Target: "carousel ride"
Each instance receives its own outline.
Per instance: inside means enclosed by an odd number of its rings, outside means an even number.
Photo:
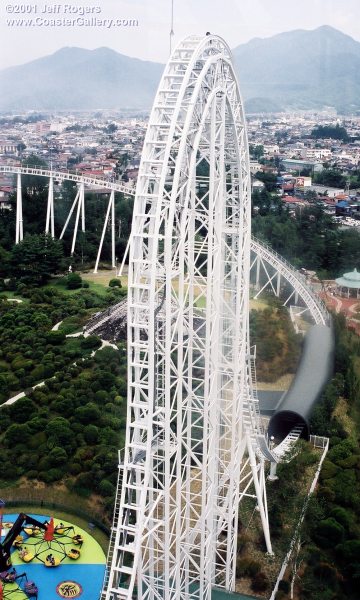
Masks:
[[[28,598],[38,599],[39,587],[37,583],[29,579],[25,570],[27,565],[33,561],[44,566],[47,570],[59,567],[63,562],[72,563],[80,558],[84,537],[81,533],[77,533],[73,525],[61,522],[55,523],[53,518],[42,521],[24,513],[20,513],[14,522],[3,522],[3,511],[4,503],[0,500],[0,561],[0,600],[22,600]]]

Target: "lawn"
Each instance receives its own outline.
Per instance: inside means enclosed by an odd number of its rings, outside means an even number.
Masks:
[[[78,293],[84,288],[72,289],[68,289],[67,287],[65,278],[56,278],[51,279],[49,283],[44,286],[46,288],[54,288],[63,293],[69,295],[73,295]],[[89,281],[89,289],[95,292],[101,296],[106,296],[106,287],[99,283]],[[88,281],[84,276],[83,277],[84,281]]]
[[[101,269],[96,273],[92,272],[92,271],[81,273],[83,280],[89,282],[91,286],[94,285],[98,287],[99,286],[103,288],[108,286],[110,280],[116,278],[116,274],[115,269],[109,270],[105,269]],[[124,265],[123,273],[120,279],[122,287],[127,287],[128,283],[128,265]]]

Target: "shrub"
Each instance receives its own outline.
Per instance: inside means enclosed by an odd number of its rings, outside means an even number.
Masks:
[[[290,583],[286,580],[282,579],[279,581],[279,585],[278,587],[279,591],[283,591],[286,595],[287,594],[290,592]]]
[[[106,479],[103,479],[99,485],[99,490],[102,496],[110,497],[114,496],[115,492],[115,487],[111,482]]]
[[[98,439],[98,429],[99,428],[94,425],[90,424],[85,427],[83,435],[86,442],[86,443],[91,445],[96,443]]]
[[[117,287],[121,288],[122,287],[121,280],[118,278],[112,278],[109,282],[109,287]]]
[[[65,340],[65,334],[61,331],[51,331],[46,334],[46,341],[48,344],[57,345],[62,344]]]
[[[58,468],[50,468],[50,469],[42,473],[42,478],[45,483],[50,483],[61,480],[63,476],[63,472]]]
[[[329,546],[329,545],[341,543],[344,539],[345,530],[343,526],[339,523],[332,517],[322,520],[317,527],[315,531],[315,539],[320,546],[325,548]]]
[[[75,410],[75,415],[78,420],[82,423],[86,425],[87,424],[92,424],[100,421],[101,415],[99,408],[93,403],[88,403],[87,405],[80,407]]]
[[[332,517],[346,529],[348,530],[353,522],[353,518],[351,513],[345,509],[341,507],[335,507],[330,513],[330,517]]]
[[[322,562],[314,567],[314,574],[317,579],[324,581],[331,584],[335,584],[337,580],[337,572],[335,568],[331,565],[325,562]]]
[[[96,336],[89,336],[81,340],[81,348],[85,350],[90,349],[94,349],[98,348],[101,344],[101,343],[100,339]]]
[[[252,581],[251,588],[256,592],[261,592],[267,590],[269,586],[269,580],[265,573],[261,571],[254,576],[254,577]]]
[[[256,561],[250,558],[244,557],[238,557],[236,567],[236,576],[239,577],[247,577],[245,576],[253,577],[260,571],[261,565]]]
[[[327,459],[324,462],[321,472],[321,479],[324,480],[333,478],[339,471],[339,467],[337,467],[334,463]]]
[[[56,467],[62,465],[66,462],[68,457],[66,452],[64,448],[56,446],[52,449],[48,455],[49,464],[53,467]]]
[[[278,590],[275,596],[275,600],[286,600],[288,598],[288,594],[281,590]]]
[[[342,544],[336,547],[336,551],[339,556],[345,561],[349,563],[355,562],[359,562],[360,550],[360,540],[354,540],[349,540]]]
[[[356,447],[352,441],[348,439],[342,441],[334,447],[328,452],[328,459],[336,463],[345,459],[352,456],[355,451],[356,453]]]
[[[26,477],[29,479],[37,479],[38,477],[38,471],[36,470],[28,470],[26,473]]]
[[[77,289],[82,287],[82,279],[80,275],[76,273],[71,273],[67,276],[66,281],[66,285],[67,289]]]

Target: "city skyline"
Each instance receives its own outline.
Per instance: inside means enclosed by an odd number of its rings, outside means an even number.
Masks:
[[[86,0],[58,1],[57,3],[38,1],[28,5],[29,12],[24,14],[14,14],[15,0],[11,0],[0,8],[0,69],[22,64],[53,53],[64,46],[75,46],[90,49],[106,46],[126,55],[146,60],[165,62],[169,54],[169,38],[171,19],[171,0],[152,0],[151,5],[145,0],[119,2],[115,0]],[[314,29],[322,25],[329,25],[360,41],[360,6],[357,0],[345,0],[340,4],[334,0],[304,0],[301,6],[293,3],[289,9],[289,2],[278,0],[270,3],[265,0],[228,0],[226,10],[220,10],[218,3],[199,0],[195,5],[189,0],[174,0],[174,45],[187,35],[209,30],[223,36],[232,48],[257,37],[264,38],[295,29]],[[31,24],[20,24],[19,19],[33,19]],[[47,23],[55,20],[60,24],[54,27]]]

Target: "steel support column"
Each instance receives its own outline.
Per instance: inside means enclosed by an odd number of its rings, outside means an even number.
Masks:
[[[16,213],[16,234],[15,243],[17,244],[23,240],[23,219],[22,198],[22,194],[21,175],[19,172],[17,175],[17,190]]]
[[[52,238],[56,237],[55,236],[54,229],[54,198],[53,181],[53,177],[50,177],[49,181],[48,196],[47,209],[46,218],[45,233],[48,234],[50,233]]]

